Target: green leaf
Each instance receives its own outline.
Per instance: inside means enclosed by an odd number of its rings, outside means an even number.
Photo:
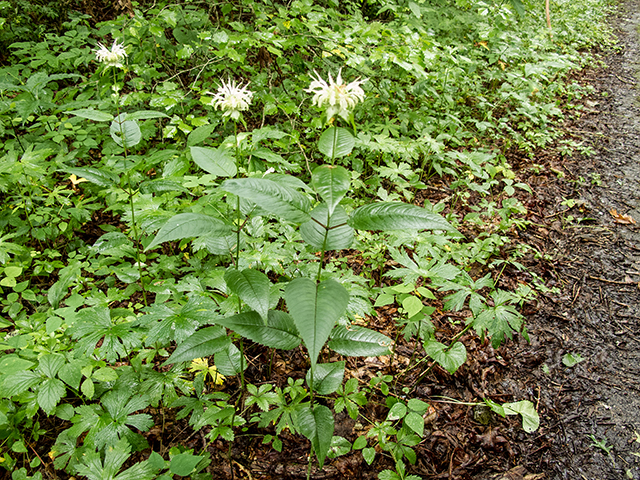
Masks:
[[[140,191],[144,194],[163,192],[181,192],[190,194],[189,190],[182,185],[182,184],[172,180],[165,179],[159,178],[160,179],[149,180],[145,181],[140,184]]]
[[[344,378],[345,363],[343,360],[338,362],[316,364],[313,370],[313,375],[311,369],[307,372],[306,379],[307,383],[317,394],[326,395],[333,393],[340,387]]]
[[[332,215],[335,208],[344,197],[349,190],[350,186],[350,176],[348,172],[344,167],[340,166],[323,165],[314,169],[312,176],[312,185],[323,200],[327,203],[330,215]]]
[[[247,364],[241,352],[232,342],[226,349],[216,353],[214,356],[214,363],[218,371],[223,375],[232,376],[238,374],[247,368]]]
[[[510,0],[511,3],[514,8],[519,16],[524,16],[526,12],[523,4],[521,0]]]
[[[95,386],[93,380],[90,378],[86,378],[81,385],[80,389],[83,395],[85,395],[87,398],[92,399],[94,395],[95,391]]]
[[[215,125],[201,125],[192,131],[189,135],[187,141],[187,146],[193,146],[197,144],[202,142],[209,137],[216,127]]]
[[[195,163],[208,173],[220,177],[234,177],[237,172],[235,161],[228,149],[221,147],[216,149],[204,147],[191,146],[190,149],[192,157]]]
[[[109,367],[98,368],[92,375],[92,378],[98,381],[103,382],[112,382],[118,380],[118,375],[114,369]]]
[[[65,357],[59,354],[44,354],[39,360],[39,365],[37,369],[40,372],[44,375],[50,378],[55,378],[57,373],[60,369],[66,362]]]
[[[418,297],[412,295],[405,298],[402,302],[402,306],[406,312],[408,317],[410,318],[417,314],[421,312],[424,306],[422,302]]]
[[[566,366],[570,368],[583,361],[584,361],[584,358],[578,353],[568,353],[564,355],[562,359],[562,363]]]
[[[369,447],[362,449],[362,454],[364,459],[368,465],[372,464],[375,458],[375,449],[370,447]]]
[[[337,326],[331,333],[331,339],[328,344],[329,348],[345,356],[376,356],[389,354],[389,350],[393,340],[378,332],[363,327],[350,325],[349,327]]]
[[[271,283],[265,274],[257,270],[251,269],[247,269],[240,271],[233,269],[228,269],[224,276],[225,281],[230,290],[237,295],[251,308],[260,314],[266,323],[268,316],[270,287]]]
[[[2,394],[4,398],[9,398],[15,395],[18,395],[29,389],[30,387],[34,387],[42,381],[41,375],[27,370],[8,375],[4,377]]]
[[[21,358],[16,354],[10,354],[3,356],[0,360],[0,373],[3,375],[10,375],[21,371],[25,371],[35,363]]]
[[[142,110],[144,111],[139,111],[131,113],[126,113],[126,120],[144,120],[158,118],[170,118],[169,116],[161,112],[156,111]]]
[[[502,405],[506,414],[508,415],[519,414],[522,416],[523,428],[527,433],[532,433],[538,429],[540,422],[539,416],[532,402],[525,400],[512,403],[506,403]]]
[[[318,142],[318,147],[319,151],[331,159],[339,158],[350,154],[355,146],[355,139],[349,130],[339,127],[331,127],[323,132]]]
[[[78,110],[66,111],[63,113],[74,115],[83,118],[96,121],[111,121],[114,119],[113,115],[108,113],[90,109],[80,109]]]
[[[170,469],[171,473],[181,476],[186,476],[190,475],[197,465],[204,457],[202,456],[197,456],[186,453],[178,454],[171,457]]]
[[[246,338],[262,345],[272,348],[287,350],[295,348],[300,344],[300,338],[293,320],[287,313],[280,311],[268,311],[268,322],[266,326],[263,320],[257,312],[251,311],[220,319],[216,319],[216,324],[226,327]]]
[[[424,418],[419,414],[415,412],[411,411],[412,412],[408,412],[404,419],[404,424],[417,434],[422,437],[424,430]]]
[[[48,378],[39,386],[37,398],[38,403],[43,410],[49,415],[53,413],[57,404],[66,392],[66,389],[62,381],[58,380],[59,379]]]
[[[279,216],[285,220],[294,223],[303,223],[310,219],[309,212],[311,205],[308,198],[296,190],[292,188],[273,181],[266,178],[241,178],[239,179],[229,179],[223,182],[220,188],[225,191],[233,194],[257,204],[261,208],[270,213]]]
[[[231,233],[231,228],[219,219],[207,215],[194,213],[183,213],[174,216],[165,223],[149,246],[144,250],[146,251],[162,243],[181,239],[213,234],[221,236]]]
[[[425,343],[425,350],[427,354],[450,373],[455,373],[460,366],[465,363],[467,358],[466,349],[463,343],[457,342],[447,351],[447,346],[437,341],[430,341]]]
[[[327,454],[330,447],[334,429],[334,419],[330,409],[323,405],[317,405],[312,409],[310,407],[298,411],[297,420],[300,433],[310,440],[314,451],[318,459],[320,468],[322,468]]]
[[[349,300],[349,293],[342,285],[333,280],[327,280],[318,284],[309,278],[301,277],[295,279],[286,287],[284,297],[290,313],[309,353],[311,363],[315,366],[319,354],[327,339],[333,327],[345,311]]]
[[[341,250],[350,247],[353,242],[354,236],[354,230],[347,223],[348,217],[343,207],[339,206],[334,210],[333,215],[329,218],[329,211],[326,203],[320,203],[311,213],[311,220],[305,223],[300,226],[300,233],[304,241],[308,243],[317,250]]]
[[[119,177],[116,175],[110,172],[91,167],[85,167],[81,168],[68,168],[65,170],[67,173],[74,174],[79,178],[84,178],[90,182],[100,186],[106,187],[114,185],[119,183]]]
[[[201,329],[180,344],[169,358],[165,361],[163,365],[172,364],[188,361],[198,358],[210,356],[227,348],[230,343],[230,339],[227,336],[225,331],[219,327],[215,326]]]
[[[443,218],[439,214],[432,213],[425,209],[411,204],[391,202],[380,202],[363,206],[356,209],[352,214],[349,223],[354,228],[364,230],[422,230],[426,229],[435,230],[443,230],[454,233],[459,233]]]
[[[112,138],[119,146],[129,148],[138,144],[142,139],[141,131],[136,121],[130,120],[125,120],[126,114],[123,113],[114,119],[110,127],[110,134]]]
[[[387,420],[391,421],[395,421],[404,418],[407,413],[407,409],[406,405],[402,402],[396,402],[389,411],[387,416]]]

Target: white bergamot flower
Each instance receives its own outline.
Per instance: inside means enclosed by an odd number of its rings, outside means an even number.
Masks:
[[[96,52],[96,57],[99,62],[104,63],[108,67],[112,66],[119,68],[124,68],[123,61],[127,55],[123,44],[119,44],[115,40],[110,50],[102,43],[98,43],[99,48]]]
[[[310,87],[304,91],[314,94],[313,100],[313,104],[321,108],[325,108],[328,121],[337,114],[347,121],[349,121],[349,114],[356,104],[364,100],[365,94],[360,85],[367,80],[357,79],[348,84],[343,83],[340,69],[335,81],[329,73],[329,82],[324,81],[314,69],[314,73],[318,76],[311,82]]]
[[[252,91],[248,90],[248,84],[244,86],[229,79],[228,83],[223,82],[215,94],[208,92],[206,93],[214,95],[211,104],[217,109],[223,110],[223,116],[229,116],[236,121],[240,118],[241,112],[248,110],[253,95]]]

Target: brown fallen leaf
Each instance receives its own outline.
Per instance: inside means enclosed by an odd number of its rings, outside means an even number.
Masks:
[[[631,216],[624,214],[618,213],[616,209],[612,209],[611,208],[610,213],[614,218],[614,222],[616,223],[625,224],[636,224],[636,222]]]

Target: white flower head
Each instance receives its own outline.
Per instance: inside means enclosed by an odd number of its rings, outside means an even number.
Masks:
[[[217,109],[221,109],[224,116],[229,116],[236,121],[240,118],[242,111],[248,110],[253,95],[252,91],[248,90],[248,84],[243,86],[229,79],[228,83],[222,81],[222,85],[218,89],[210,103]]]
[[[329,82],[324,81],[314,69],[316,77],[305,91],[314,94],[313,100],[313,104],[321,108],[325,108],[328,121],[337,114],[347,121],[349,120],[349,114],[356,104],[364,100],[365,94],[360,85],[367,80],[357,79],[348,84],[343,83],[340,69],[335,81],[329,73]]]
[[[99,48],[96,52],[96,57],[99,62],[104,63],[108,67],[124,68],[123,61],[127,55],[123,44],[119,44],[115,40],[110,50],[101,43],[98,43]]]

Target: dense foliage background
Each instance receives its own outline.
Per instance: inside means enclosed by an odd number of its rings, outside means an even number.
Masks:
[[[523,269],[517,259],[539,253],[517,240],[517,229],[527,228],[527,181],[516,176],[505,154],[518,150],[532,158],[541,147],[568,153],[582,148],[556,128],[566,116],[581,113],[575,102],[589,89],[572,80],[573,73],[595,61],[592,48],[612,43],[603,19],[611,7],[599,0],[552,1],[550,31],[541,2],[445,1],[347,1],[129,2],[0,0],[0,239],[1,335],[0,464],[17,480],[63,472],[92,479],[165,477],[222,478],[210,449],[216,442],[228,451],[228,474],[232,476],[240,460],[233,443],[269,444],[279,452],[287,442],[309,439],[309,474],[334,458],[347,454],[371,466],[381,479],[416,478],[416,456],[432,406],[415,388],[435,369],[453,374],[467,362],[469,341],[490,339],[494,349],[527,332],[519,308],[545,286],[541,279]],[[307,90],[314,79],[336,79],[339,72],[345,84],[360,79],[366,97],[344,118],[324,115]],[[214,95],[223,82],[235,82],[253,91],[252,103],[236,123],[217,107]],[[520,415],[526,432],[537,429],[538,417],[530,397],[507,403],[476,397],[497,415]],[[98,43],[125,46],[123,69],[97,62]],[[346,412],[359,427],[338,435],[334,418]],[[181,438],[201,434],[201,447],[189,447]]]

